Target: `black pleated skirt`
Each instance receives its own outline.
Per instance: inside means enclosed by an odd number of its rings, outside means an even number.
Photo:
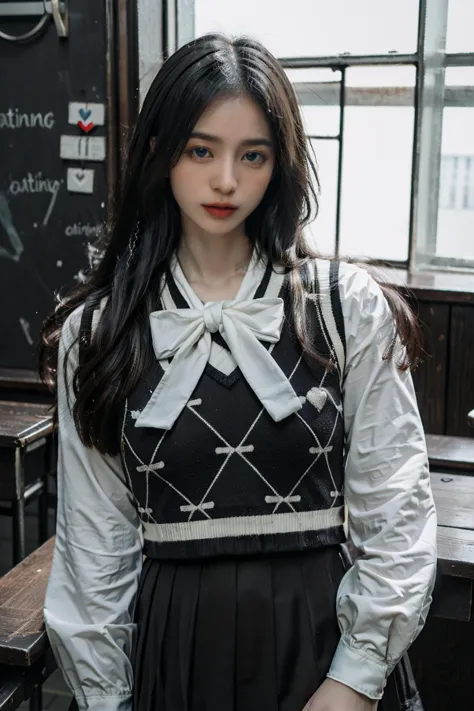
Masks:
[[[134,711],[300,711],[326,676],[340,636],[336,615],[335,598],[344,570],[338,547],[328,547],[306,552],[247,557],[236,557],[185,562],[145,560],[136,606],[137,637],[132,656],[134,671]]]
[[[132,653],[134,676],[133,711],[300,711],[325,678],[340,637],[336,614],[336,594],[346,568],[338,545],[299,553],[205,559],[197,561],[145,561],[138,590],[135,617],[137,632]],[[389,678],[378,711],[424,711],[406,654]],[[69,711],[78,710],[74,700]]]
[[[336,613],[336,594],[346,568],[338,545],[299,553],[238,557],[184,562],[145,560],[138,592],[135,618],[138,630],[132,654],[134,673],[133,711],[300,711],[325,678],[340,637]],[[424,711],[408,658],[405,654],[388,680],[378,711]]]

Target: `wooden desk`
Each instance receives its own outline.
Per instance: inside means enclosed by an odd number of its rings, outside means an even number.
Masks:
[[[54,536],[30,555],[0,580],[0,709],[15,709],[26,699],[33,698],[32,706],[36,709],[41,709],[41,686],[56,667],[54,659],[44,627],[43,618],[44,599],[52,562],[54,543]]]
[[[0,699],[9,699],[9,708],[15,709],[23,699],[31,698],[35,685],[40,686],[52,672],[55,667],[42,619],[43,601],[52,561],[54,538],[52,538],[0,580],[0,657]],[[443,574],[443,583],[436,604],[432,607],[431,615],[461,621],[471,621],[474,572],[474,477],[458,475],[433,473],[431,478],[438,514],[438,547],[440,567]]]
[[[9,401],[33,403],[52,404],[55,399],[47,387],[40,379],[38,372],[31,370],[7,368],[0,368],[0,400],[5,401]]]
[[[47,390],[36,371],[22,369],[0,368],[0,389],[13,389],[34,390],[44,392]]]
[[[25,557],[25,504],[30,498],[40,497],[40,543],[47,539],[47,476],[52,467],[53,451],[52,443],[53,423],[49,405],[12,402],[0,402],[0,502],[9,502],[9,509],[2,508],[1,513],[10,513],[13,517],[13,564],[17,563]]]
[[[52,537],[7,574],[0,579],[0,618],[2,622],[0,629],[0,664],[21,667],[31,667],[44,653],[49,645],[43,622],[43,608],[46,589],[51,569],[54,546],[54,537]]]
[[[51,649],[48,649],[43,656],[32,667],[18,668],[14,668],[0,665],[0,710],[14,711],[25,701],[30,700],[30,711],[42,711],[42,701],[41,688],[43,684],[56,669],[56,665],[53,654]]]
[[[438,598],[433,606],[432,613],[442,617],[467,621],[474,619],[472,614],[474,570],[474,477],[449,473],[431,473],[432,486],[438,517],[438,557],[440,569],[443,577]]]
[[[428,454],[431,470],[459,470],[459,472],[474,472],[474,438],[439,435],[426,435]]]

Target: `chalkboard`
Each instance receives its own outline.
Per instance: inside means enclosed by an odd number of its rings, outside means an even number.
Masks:
[[[106,152],[114,148],[107,144],[108,122],[114,120],[107,105],[106,24],[105,3],[94,0],[69,0],[69,38],[59,39],[52,20],[45,35],[32,43],[16,45],[0,40],[0,261],[0,367],[35,369],[37,362],[37,347],[42,322],[45,316],[54,306],[54,294],[60,289],[74,284],[88,264],[87,247],[104,223],[107,207],[107,159],[83,160],[62,159],[59,152],[78,143],[61,137],[89,136]],[[24,31],[28,26],[25,22],[0,19],[0,27],[11,33]],[[87,108],[92,102],[96,117],[101,105],[105,110],[103,125],[90,126],[91,115]],[[74,190],[89,186],[93,177],[93,192],[88,194],[68,191],[68,167],[75,170],[69,177]],[[91,144],[83,139],[78,145],[83,157]],[[71,115],[71,102],[76,105]]]

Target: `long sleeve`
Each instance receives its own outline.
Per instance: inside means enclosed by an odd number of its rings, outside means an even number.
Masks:
[[[52,569],[46,595],[44,613],[46,628],[57,663],[76,698],[80,711],[129,711],[132,707],[132,674],[130,655],[135,626],[132,621],[133,609],[142,562],[142,536],[136,511],[125,483],[119,459],[103,456],[97,450],[85,448],[78,436],[66,396],[66,387],[69,391],[71,408],[73,401],[71,381],[77,362],[77,346],[73,347],[68,360],[67,375],[63,369],[64,353],[74,342],[79,327],[81,310],[77,310],[67,320],[62,331],[58,363],[58,412],[59,426],[57,530]]]
[[[394,361],[383,360],[383,353],[395,334],[393,315],[380,288],[363,270],[347,265],[341,273],[340,290],[345,325],[347,352],[343,398],[347,450],[344,491],[348,514],[349,537],[361,555],[342,580],[337,597],[337,610],[341,636],[328,676],[345,684],[374,699],[381,698],[388,675],[422,629],[430,606],[436,566],[436,514],[430,486],[425,439],[410,373],[401,373]]]

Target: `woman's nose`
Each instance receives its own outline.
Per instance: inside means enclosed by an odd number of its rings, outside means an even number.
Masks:
[[[219,191],[222,193],[227,194],[234,192],[237,187],[237,180],[234,162],[233,160],[223,160],[215,163],[215,172],[212,179],[211,184],[212,189]]]

